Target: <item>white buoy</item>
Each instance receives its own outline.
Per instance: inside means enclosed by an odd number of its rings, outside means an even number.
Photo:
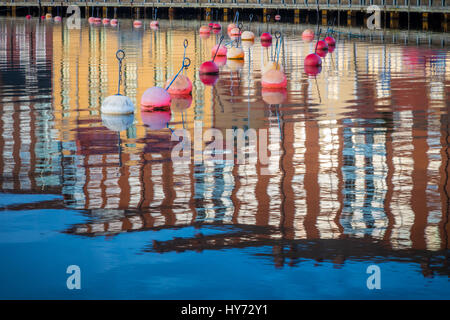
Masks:
[[[112,131],[119,132],[127,130],[133,123],[134,121],[134,115],[132,114],[120,114],[122,115],[106,114],[102,113],[101,117],[103,125],[107,128]]]
[[[101,112],[107,114],[115,115],[122,114],[129,114],[134,113],[134,105],[129,97],[118,94],[117,95],[109,96],[104,100],[101,106]]]
[[[116,57],[119,61],[119,71],[118,92],[116,95],[108,96],[102,103],[101,108],[101,112],[106,114],[117,115],[126,114],[130,114],[134,113],[134,105],[130,98],[126,96],[120,95],[121,73],[122,61],[125,56],[124,50],[118,50],[116,53]]]

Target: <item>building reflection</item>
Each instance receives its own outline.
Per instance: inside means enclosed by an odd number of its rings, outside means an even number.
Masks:
[[[140,96],[151,85],[163,86],[166,79],[175,73],[181,60],[183,39],[189,39],[188,53],[196,65],[209,58],[215,37],[204,40],[188,29],[151,32],[92,27],[69,31],[64,26],[36,22],[14,23],[2,21],[0,32],[1,103],[0,148],[1,191],[5,193],[52,193],[64,195],[64,202],[46,203],[43,207],[81,209],[92,218],[90,222],[73,226],[64,232],[85,236],[101,236],[136,231],[208,226],[224,229],[219,234],[199,236],[152,243],[144,250],[160,252],[256,247],[272,249],[260,255],[271,257],[276,265],[297,265],[303,258],[324,259],[340,264],[347,259],[375,256],[397,259],[407,257],[423,262],[424,274],[439,273],[448,274],[447,256],[449,247],[448,108],[450,97],[448,52],[415,47],[359,42],[345,42],[325,58],[324,77],[306,78],[300,63],[313,46],[292,40],[283,57],[290,80],[287,101],[279,105],[268,105],[262,100],[259,70],[264,54],[257,45],[246,50],[248,58],[240,70],[225,69],[214,88],[202,86],[194,67],[187,71],[194,85],[192,106],[182,112],[171,112],[169,128],[160,123],[165,119],[136,113],[134,121],[124,130],[117,132],[107,127],[99,112],[101,100],[116,92],[118,67],[114,58],[117,48],[126,48],[127,55],[124,71],[124,91],[138,106]],[[224,133],[231,128],[254,128],[281,132],[281,139],[268,138],[269,149],[280,148],[280,154],[270,154],[271,175],[265,175],[259,162],[242,164],[206,161],[201,164],[189,163],[174,164],[170,159],[175,142],[171,140],[171,129],[187,128],[193,137],[194,120],[202,121],[204,129],[215,128]]]

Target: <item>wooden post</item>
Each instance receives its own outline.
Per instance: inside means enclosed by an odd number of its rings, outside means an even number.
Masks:
[[[264,8],[263,11],[263,22],[267,22],[267,9]]]
[[[327,10],[322,10],[322,25],[325,25],[323,26],[327,25]]]
[[[117,7],[114,7],[114,19],[117,19]]]
[[[352,16],[352,12],[353,11],[349,10],[347,12],[347,26],[350,26],[351,24]]]
[[[175,12],[175,8],[170,7],[168,11],[169,19],[170,20],[174,19]]]
[[[223,19],[224,21],[228,21],[228,8],[224,8],[223,11]]]
[[[399,13],[397,12],[392,12],[390,19],[390,28],[398,28],[399,20]]]
[[[211,17],[212,11],[211,13],[211,8],[206,8],[205,14],[206,16],[206,21],[211,21]]]
[[[444,32],[448,32],[448,23],[450,16],[448,13],[444,13],[444,15],[442,23],[442,27],[444,31]]]
[[[12,8],[11,12],[12,10],[12,17],[16,17],[16,6],[12,6],[11,8]]]
[[[103,18],[106,18],[107,16],[107,7],[103,7]]]

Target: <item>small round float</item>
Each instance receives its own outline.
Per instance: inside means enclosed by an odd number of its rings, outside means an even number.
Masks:
[[[133,103],[129,97],[119,94],[109,96],[102,102],[101,109],[101,113],[109,114],[113,115],[126,114],[134,113],[134,107]]]
[[[162,109],[170,107],[171,99],[170,95],[167,91],[162,88],[158,87],[151,87],[145,91],[141,98],[141,109],[145,111],[151,111],[155,109]]]
[[[202,34],[207,34],[205,33],[209,34],[210,32],[210,28],[207,26],[201,26],[199,29],[199,33]]]
[[[171,105],[170,109],[173,111],[178,112],[182,112],[189,108],[191,106],[192,102],[192,96],[189,94],[180,94],[182,95],[176,94],[171,94]]]
[[[211,55],[213,58],[215,54],[218,57],[226,56],[227,54],[228,49],[224,45],[220,45],[220,48],[219,45],[215,45],[212,49],[211,51]],[[217,55],[216,53],[217,51]]]
[[[304,64],[306,66],[319,66],[322,64],[322,60],[321,60],[320,56],[315,53],[311,53],[305,57]]]
[[[111,19],[110,21],[110,25],[113,26],[117,26],[118,22],[118,20],[116,19]]]
[[[142,22],[139,20],[134,20],[133,23],[133,27],[138,28],[140,28],[142,26]]]
[[[285,88],[287,85],[287,79],[283,71],[277,70],[269,70],[262,75],[261,82],[262,87],[267,88],[277,89],[280,88]]]
[[[315,36],[314,31],[310,29],[307,29],[303,31],[302,35],[302,39],[306,41],[308,41],[308,42],[313,40]]]
[[[54,19],[55,22],[61,22],[62,20],[61,16],[55,16]]]
[[[186,76],[180,74],[173,82],[171,85],[170,84],[173,78],[174,77],[172,77],[166,81],[165,87],[166,87],[170,86],[168,90],[169,94],[174,94],[178,95],[189,94],[192,92],[192,83],[190,79]]]
[[[243,60],[245,56],[244,50],[242,48],[238,47],[233,47],[229,49],[227,53],[227,59],[232,60]]]
[[[330,36],[326,36],[328,37],[325,37],[324,41],[326,42],[328,46],[335,46],[336,42],[334,38]]]
[[[47,20],[51,20],[52,18],[52,14],[51,13],[47,13],[45,16],[46,21]]]
[[[278,64],[274,61],[268,61],[267,63],[263,65],[261,72],[263,74],[270,70],[279,70],[283,72],[284,72],[284,70],[281,64],[279,62]]]
[[[244,41],[254,41],[255,36],[253,32],[249,31],[244,31],[241,35],[241,40]]]
[[[319,40],[316,45],[316,49],[319,50],[328,50],[328,46],[326,42],[322,40]]]
[[[107,25],[110,24],[110,19],[106,18],[105,17],[102,21],[103,25]]]
[[[26,14],[26,19],[29,20],[30,20],[32,16],[29,14],[27,16]]]

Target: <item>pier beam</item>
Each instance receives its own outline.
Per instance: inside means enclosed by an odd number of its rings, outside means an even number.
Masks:
[[[103,18],[106,18],[107,16],[107,7],[103,7]]]
[[[327,10],[322,10],[322,25],[325,25],[323,26],[327,25]]]
[[[269,22],[267,20],[267,16],[268,12],[267,9],[264,8],[263,11],[263,22]]]
[[[175,16],[175,8],[171,7],[172,8],[169,8],[168,12],[169,20],[173,20]]]
[[[12,17],[16,17],[16,6],[12,6],[12,8],[11,13]]]
[[[224,8],[223,11],[223,19],[224,21],[228,21],[228,17],[229,11],[228,13],[228,8]]]
[[[422,26],[423,30],[428,30],[428,21],[429,13],[425,12],[423,13],[422,14]]]
[[[399,13],[397,12],[392,12],[390,15],[390,28],[398,28],[399,24]]]
[[[295,9],[294,12],[294,23],[298,24],[299,22],[300,24],[300,11],[299,9]]]
[[[356,24],[356,11],[352,10],[348,10],[347,13],[347,26],[351,26]]]
[[[442,22],[442,27],[444,31],[444,32],[448,32],[449,29],[448,26],[450,18],[450,14],[444,13],[444,16]]]

